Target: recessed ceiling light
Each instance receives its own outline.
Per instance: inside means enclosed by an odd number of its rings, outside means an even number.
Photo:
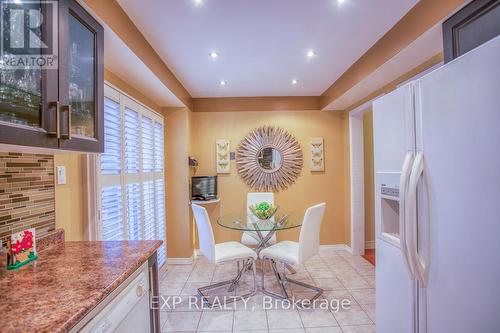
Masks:
[[[315,56],[316,54],[316,52],[312,50],[309,50],[306,55],[307,55],[308,58],[311,58]]]
[[[340,4],[344,3],[346,1],[344,0],[337,0],[337,3]]]
[[[196,4],[201,4],[203,1],[204,0],[194,0]]]
[[[294,85],[298,84],[299,81],[296,79],[294,79],[290,82]]]
[[[219,82],[221,86],[225,86],[227,83],[227,81],[226,80],[222,80]]]
[[[209,56],[213,59],[215,59],[219,57],[219,53],[215,51],[213,51],[209,53]]]

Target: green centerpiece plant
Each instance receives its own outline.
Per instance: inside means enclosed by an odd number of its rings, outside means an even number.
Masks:
[[[258,218],[262,220],[266,220],[269,219],[274,216],[279,206],[275,206],[267,202],[262,202],[257,204],[249,206],[250,211]]]

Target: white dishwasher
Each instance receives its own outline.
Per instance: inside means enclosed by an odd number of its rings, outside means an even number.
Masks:
[[[148,264],[146,263],[131,276],[133,280],[129,283],[94,317],[80,330],[85,333],[131,332],[136,333],[151,333],[150,326],[149,295],[149,285]]]

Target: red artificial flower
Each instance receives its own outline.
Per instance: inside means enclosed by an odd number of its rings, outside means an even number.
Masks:
[[[15,254],[19,253],[23,248],[21,243],[18,241],[12,245],[12,249],[14,253]]]

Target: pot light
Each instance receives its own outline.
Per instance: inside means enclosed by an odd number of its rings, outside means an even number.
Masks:
[[[218,83],[222,86],[224,86],[228,83],[227,82],[226,80],[222,80]]]
[[[200,4],[204,1],[202,0],[195,0],[193,1],[197,4]]]
[[[337,0],[338,5],[339,4],[342,4],[346,1],[344,0]]]
[[[312,50],[309,50],[306,54],[307,57],[310,58],[314,57],[316,54],[316,52]]]
[[[294,85],[297,85],[299,81],[296,79],[294,79],[290,82]]]
[[[217,59],[219,57],[219,53],[215,51],[213,51],[209,53],[209,56],[213,59]]]

